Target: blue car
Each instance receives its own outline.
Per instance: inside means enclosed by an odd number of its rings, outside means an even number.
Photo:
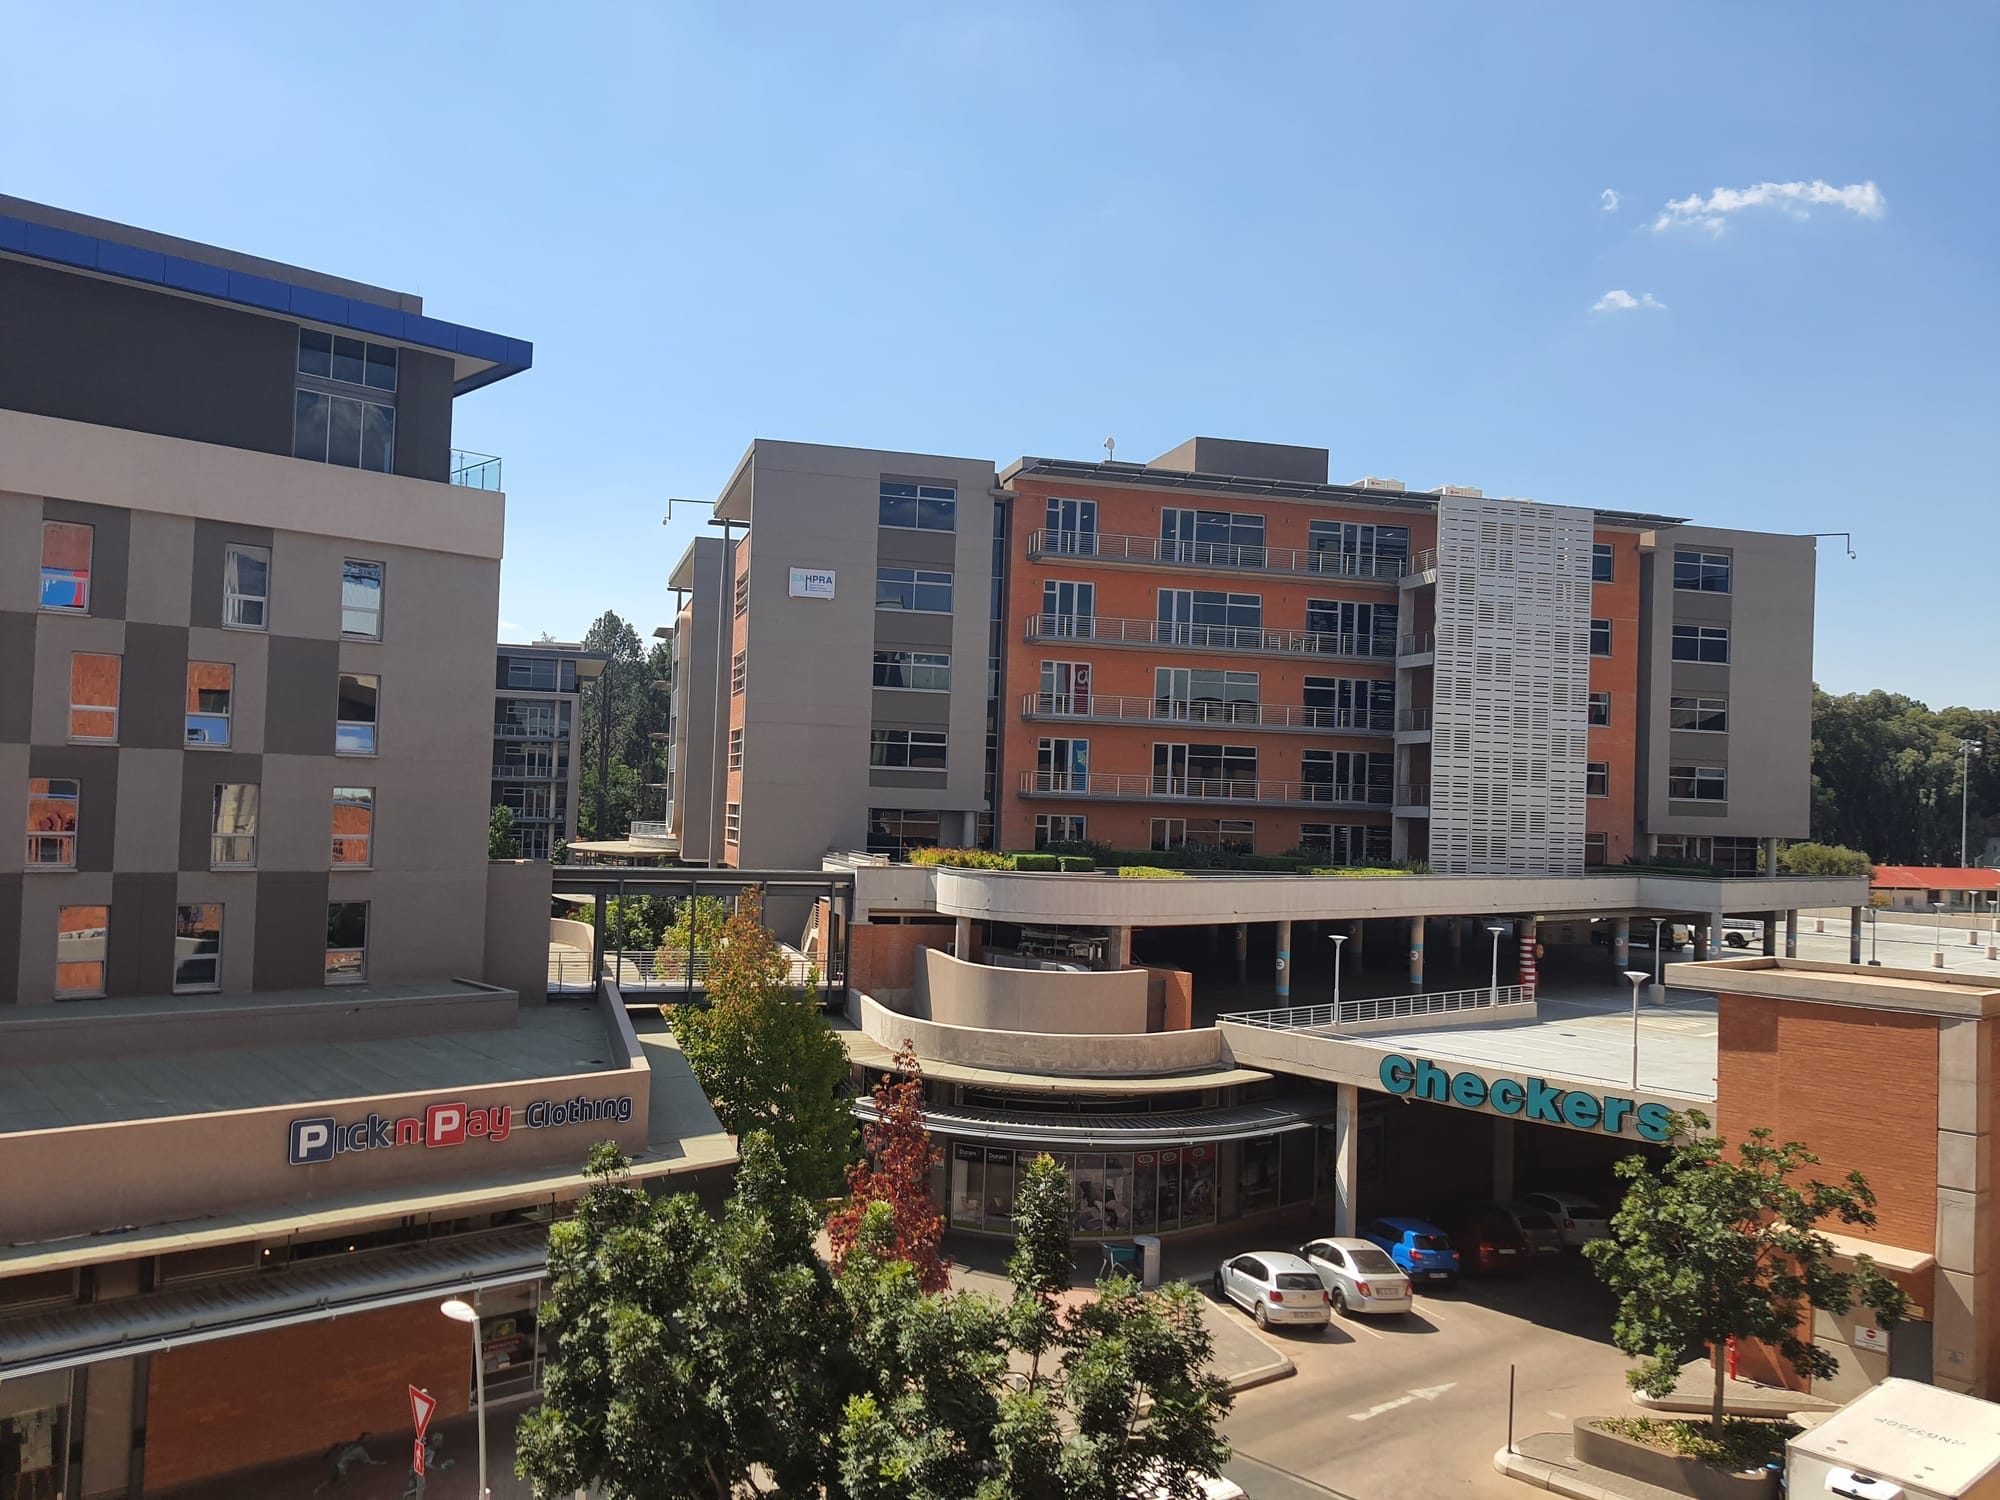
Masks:
[[[1415,1285],[1457,1281],[1461,1270],[1459,1258],[1448,1236],[1435,1225],[1421,1219],[1391,1216],[1375,1220],[1360,1230],[1360,1237],[1382,1247]]]

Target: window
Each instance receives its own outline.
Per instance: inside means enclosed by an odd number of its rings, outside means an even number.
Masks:
[[[1588,697],[1587,724],[1592,727],[1607,727],[1611,721],[1611,694],[1607,692],[1591,692]]]
[[[747,570],[736,575],[734,587],[734,615],[741,617],[747,610],[749,599],[749,576]]]
[[[1155,667],[1154,716],[1201,722],[1244,722],[1253,724],[1259,722],[1260,674],[1255,672]]]
[[[90,606],[90,576],[94,531],[91,525],[56,521],[43,521],[40,597],[40,608],[87,613]]]
[[[881,609],[898,609],[949,614],[953,607],[953,575],[950,571],[897,567],[879,567],[877,578],[876,608]]]
[[[341,673],[339,679],[335,753],[346,755],[374,755],[377,751],[379,676],[370,674],[353,674]]]
[[[1034,789],[1043,792],[1083,792],[1089,788],[1089,740],[1069,737],[1049,737],[1038,739]]]
[[[1676,550],[1674,557],[1674,589],[1678,591],[1692,591],[1727,594],[1732,592],[1732,563],[1730,555],[1688,550]]]
[[[1036,816],[1034,843],[1035,850],[1043,850],[1058,844],[1079,844],[1086,841],[1086,818],[1082,815],[1041,814]]]
[[[1593,582],[1614,582],[1615,553],[1612,544],[1594,543],[1592,549],[1592,564],[1591,577]]]
[[[216,784],[212,791],[211,868],[253,868],[256,863],[256,853],[259,788],[256,784]]]
[[[946,769],[946,734],[941,731],[878,728],[872,730],[870,766],[875,768],[918,770],[942,772]]]
[[[1309,749],[1301,752],[1301,799],[1308,800],[1389,804],[1392,800],[1394,756],[1386,752],[1356,752]]]
[[[341,630],[344,636],[373,640],[381,640],[381,605],[385,566],[381,562],[347,559],[343,563],[342,606]]]
[[[80,804],[80,783],[75,779],[31,778],[28,783],[26,863],[29,868],[72,869],[76,868],[76,846]]]
[[[329,984],[360,983],[366,980],[369,921],[369,902],[331,902],[328,906],[325,982]]]
[[[868,816],[867,852],[903,859],[914,849],[939,846],[941,839],[940,815],[936,811],[870,808]]]
[[[1386,864],[1391,856],[1391,833],[1387,826],[1320,823],[1301,823],[1299,827],[1299,847],[1305,852],[1328,859],[1331,863],[1347,865]]]
[[[557,661],[545,658],[508,657],[506,661],[506,687],[519,690],[572,692],[576,690],[573,661],[562,661],[559,680]]]
[[[1314,519],[1309,524],[1309,557],[1312,572],[1361,577],[1400,577],[1406,572],[1409,555],[1409,531],[1408,527]]]
[[[1586,796],[1591,797],[1609,797],[1609,762],[1589,762],[1586,766]]]
[[[1040,540],[1041,549],[1076,555],[1094,555],[1097,550],[1097,504],[1095,500],[1051,497],[1047,500],[1045,514],[1046,528]]]
[[[743,767],[744,729],[741,725],[730,728],[728,743],[728,769],[739,772]]]
[[[1262,625],[1262,600],[1259,594],[1177,589],[1157,590],[1157,619],[1177,627],[1171,637],[1185,643],[1199,643],[1207,638],[1210,630],[1216,631],[1219,639],[1228,639],[1228,630],[1260,630]]]
[[[1150,849],[1203,848],[1245,853],[1252,852],[1255,824],[1251,820],[1187,818],[1150,819]]]
[[[739,846],[741,839],[741,802],[727,802],[725,806],[725,843],[730,846]]]
[[[372,864],[372,834],[374,789],[370,787],[335,787],[332,796],[331,843],[331,865],[336,868],[369,868]]]
[[[951,657],[945,653],[898,650],[876,651],[873,657],[873,685],[877,687],[921,691],[949,691]]]
[[[233,686],[233,665],[224,663],[190,662],[188,666],[185,717],[186,744],[191,747],[226,748],[231,744],[231,710]]]
[[[955,531],[956,486],[885,481],[879,484],[879,524],[885,527],[950,532]]]
[[[219,990],[222,922],[222,905],[217,903],[178,905],[176,913],[174,970],[172,988],[175,993],[206,992]]]
[[[1602,866],[1608,863],[1608,834],[1603,832],[1585,834],[1583,849],[1584,855],[1585,867]]]
[[[1399,613],[1397,606],[1314,599],[1308,599],[1306,606],[1306,631],[1313,637],[1305,649],[1332,654],[1389,656],[1395,653]]]
[[[1727,728],[1727,701],[1721,698],[1676,695],[1670,698],[1670,728],[1674,730],[1705,732],[1725,732]]]
[[[1612,655],[1612,625],[1609,620],[1591,619],[1589,627],[1589,655],[1607,657]]]
[[[66,906],[59,908],[54,995],[58,998],[85,998],[101,996],[105,993],[106,956],[108,937],[108,906]]]
[[[1730,659],[1730,633],[1728,627],[1685,625],[1675,624],[1672,630],[1672,659],[1678,661],[1702,662],[1727,664]]]
[[[1256,514],[1171,508],[1161,511],[1161,553],[1164,560],[1231,566],[1262,566],[1264,560],[1265,518]]]
[[[732,659],[731,688],[732,695],[738,695],[745,692],[747,681],[747,648],[735,653]]]
[[[264,631],[268,625],[270,552],[267,548],[231,543],[224,547],[224,605],[222,622],[225,627]]]
[[[1395,683],[1389,679],[1360,679],[1306,676],[1302,685],[1303,722],[1310,727],[1329,729],[1365,729],[1392,730],[1395,723]]]
[[[117,738],[121,659],[118,655],[72,653],[71,661],[68,739],[73,742],[115,743]]]
[[[1257,793],[1257,752],[1255,747],[1211,744],[1154,743],[1151,795],[1182,797],[1188,796],[1251,797]]]
[[[1726,801],[1726,767],[1674,765],[1668,769],[1668,797],[1672,800]]]
[[[294,421],[294,457],[381,472],[392,471],[395,412],[393,401],[385,401],[369,392],[394,393],[397,387],[398,348],[302,327],[299,342]]]

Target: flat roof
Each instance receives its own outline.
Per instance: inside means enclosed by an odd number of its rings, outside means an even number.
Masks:
[[[1890,1480],[1940,1497],[1988,1493],[1978,1482],[2000,1465],[2000,1405],[1918,1381],[1890,1377],[1790,1441],[1789,1451],[1811,1455],[1852,1471]]]
[[[1988,1018],[2000,1016],[2000,981],[1988,974],[1853,965],[1759,955],[1739,958],[1667,964],[1665,972],[1668,983],[1693,985],[1719,992],[1955,1018]]]
[[[301,320],[366,337],[392,340],[453,358],[455,394],[463,394],[532,367],[532,343],[425,315],[420,297],[0,194],[0,253],[154,288],[159,291]]]
[[[1255,1069],[1220,1066],[1192,1072],[1166,1074],[1066,1075],[990,1069],[938,1060],[919,1059],[924,1078],[1004,1091],[1124,1096],[1140,1093],[1193,1092],[1269,1081],[1273,1074]],[[831,1023],[852,1064],[893,1072],[896,1053],[841,1017]]]

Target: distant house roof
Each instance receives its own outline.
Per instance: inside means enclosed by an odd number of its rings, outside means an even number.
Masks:
[[[1873,873],[1871,884],[1876,889],[1919,889],[2000,891],[2000,870],[1991,868],[1919,867],[1909,866],[1878,866]]]

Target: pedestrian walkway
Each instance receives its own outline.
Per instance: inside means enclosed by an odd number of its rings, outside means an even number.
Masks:
[[[1579,1500],[1685,1500],[1678,1492],[1578,1461],[1573,1455],[1570,1431],[1535,1434],[1518,1440],[1512,1449],[1503,1448],[1494,1455],[1495,1469],[1532,1487]]]

